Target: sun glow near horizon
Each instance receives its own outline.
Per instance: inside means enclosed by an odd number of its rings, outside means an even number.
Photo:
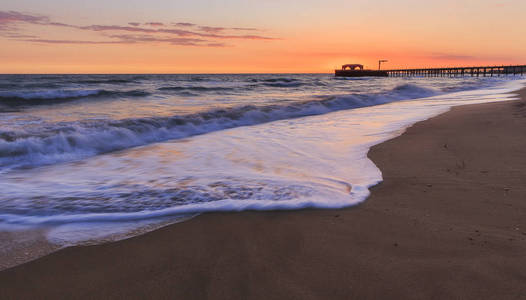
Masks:
[[[142,1],[114,1],[110,4],[97,0],[88,4],[53,0],[44,5],[35,0],[14,1],[7,0],[0,12],[0,39],[2,43],[0,73],[275,73],[328,72],[344,63],[361,63],[376,69],[378,59],[389,59],[386,68],[407,67],[426,67],[487,64],[520,64],[526,61],[526,40],[520,38],[525,34],[526,22],[520,13],[526,10],[526,3],[519,1],[428,1],[424,3],[410,0],[394,1],[267,1],[263,2],[232,0],[226,2],[201,0],[190,3],[176,3],[160,0],[147,3]]]

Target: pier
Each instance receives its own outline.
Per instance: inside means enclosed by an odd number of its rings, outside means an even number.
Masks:
[[[513,75],[522,75],[526,74],[526,65],[521,65],[507,66],[501,65],[503,66],[482,66],[460,67],[429,68],[407,69],[400,69],[382,70],[383,72],[387,72],[388,76],[393,77],[460,77],[464,76],[479,77],[487,77]]]
[[[343,65],[341,70],[335,70],[335,76],[342,77],[361,77],[365,76],[382,77],[461,77],[465,76],[478,77],[487,77],[512,75],[517,76],[526,74],[526,65],[477,66],[461,67],[424,68],[402,69],[396,69],[380,70],[381,62],[386,62],[386,60],[379,60],[379,70],[365,70],[361,64],[351,64]]]

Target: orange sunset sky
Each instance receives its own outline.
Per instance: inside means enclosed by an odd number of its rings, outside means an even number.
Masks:
[[[344,63],[362,63],[371,68],[376,68],[378,59],[389,59],[384,68],[449,66],[487,64],[526,64],[526,0],[443,0],[437,1],[395,0],[327,0],[323,1],[305,0],[263,0],[185,1],[163,0],[140,1],[136,0],[89,1],[61,0],[3,0],[0,9],[0,73],[176,73],[329,72]]]

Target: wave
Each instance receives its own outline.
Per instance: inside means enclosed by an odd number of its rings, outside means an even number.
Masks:
[[[11,225],[53,225],[73,223],[87,223],[116,222],[137,221],[177,215],[189,215],[210,212],[226,212],[252,210],[294,210],[310,208],[327,209],[338,209],[348,207],[360,203],[367,197],[368,193],[362,193],[366,195],[356,199],[351,198],[344,200],[338,200],[327,203],[321,202],[316,199],[297,199],[291,200],[269,201],[254,200],[250,199],[241,201],[237,200],[227,199],[215,201],[179,205],[155,210],[146,210],[134,212],[90,213],[45,215],[0,214],[0,223]]]
[[[115,151],[162,141],[187,137],[235,127],[253,125],[279,120],[327,113],[340,110],[376,105],[404,99],[419,98],[437,95],[437,91],[407,84],[394,88],[391,92],[382,94],[362,94],[337,96],[324,99],[281,105],[276,104],[264,106],[248,105],[222,109],[218,109],[187,115],[179,115],[168,117],[155,117],[114,120],[86,120],[75,122],[64,122],[33,132],[28,129],[21,131],[0,131],[0,169],[8,169],[14,167],[41,165],[83,158],[107,152]]]
[[[413,84],[403,84],[394,88],[393,91],[396,92],[406,95],[410,97],[422,97],[422,96],[426,97],[434,95],[436,91],[429,88],[421,87],[417,85]]]
[[[294,78],[281,77],[279,78],[261,79],[253,79],[253,81],[258,82],[267,82],[271,83],[276,82],[297,82],[301,80]]]
[[[26,100],[37,99],[54,99],[69,98],[82,97],[99,94],[104,91],[100,90],[48,90],[46,91],[41,91],[19,92],[0,92],[0,98],[15,99],[22,99]]]
[[[270,78],[260,79],[254,78],[249,80],[249,82],[258,83],[262,84],[264,86],[281,88],[294,87],[299,87],[307,84],[298,79],[294,78],[281,77],[279,78]]]
[[[0,89],[5,90],[9,90],[30,89],[49,89],[53,88],[57,89],[61,87],[60,83],[44,82],[46,83],[38,82],[29,83],[25,82],[22,83],[18,82],[11,82],[7,83],[0,83]]]
[[[28,197],[22,206],[19,196],[6,195],[0,202],[3,208],[0,217],[0,225],[10,224],[26,225],[59,224],[82,222],[135,221],[173,215],[193,214],[211,211],[220,211],[286,209],[294,209],[311,207],[326,208],[339,208],[355,204],[364,200],[369,194],[368,187],[379,182],[380,177],[364,185],[353,185],[349,195],[350,183],[342,182],[342,189],[333,189],[323,183],[308,181],[283,181],[279,179],[254,179],[243,177],[230,176],[222,179],[181,186],[177,184],[178,179],[172,178],[174,186],[154,187],[142,184],[139,190],[135,184],[129,186],[121,185],[100,189],[78,189],[74,192],[50,193],[45,196],[46,201],[40,201],[44,197],[40,193]]]
[[[70,83],[83,84],[110,84],[129,83],[134,82],[134,80],[128,79],[93,79],[89,80],[79,80],[73,81]]]
[[[186,90],[193,91],[230,91],[235,89],[231,87],[209,87],[199,86],[193,87],[173,86],[166,86],[168,87],[164,87],[158,88],[158,90],[165,91],[188,91]]]
[[[292,87],[299,87],[305,85],[304,83],[300,82],[275,82],[273,83],[263,83],[263,85],[271,87],[281,87],[285,88]]]
[[[56,89],[58,90],[35,91],[13,92],[0,92],[0,105],[14,106],[21,105],[30,105],[47,104],[90,97],[115,97],[119,96],[126,97],[141,97],[150,95],[150,93],[142,90],[116,91],[112,91],[100,89],[74,90],[68,90]]]

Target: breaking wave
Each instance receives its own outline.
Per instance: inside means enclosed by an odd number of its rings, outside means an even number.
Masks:
[[[128,79],[91,79],[87,80],[80,80],[72,81],[72,83],[81,84],[114,84],[129,83],[134,82],[134,80]]]
[[[201,91],[199,92],[208,91],[229,91],[234,90],[234,88],[228,87],[212,87],[198,86],[194,87],[174,86],[169,86],[165,87],[162,87],[157,90],[166,91]]]
[[[0,91],[0,105],[12,106],[25,105],[52,104],[50,103],[60,102],[82,98],[95,97],[142,97],[150,95],[150,93],[142,90],[116,91],[112,91],[100,89],[70,90],[57,89],[57,90],[34,91],[20,92],[10,92]]]
[[[409,84],[405,84],[395,88],[388,93],[344,95],[297,103],[278,104],[258,106],[248,105],[222,109],[217,109],[186,115],[178,115],[167,117],[151,117],[116,120],[84,120],[73,122],[62,122],[33,130],[29,128],[16,131],[0,131],[0,169],[9,169],[15,167],[41,165],[84,158],[102,153],[125,149],[162,141],[187,137],[235,127],[253,125],[279,120],[314,115],[318,115],[340,110],[376,105],[400,100],[426,97],[436,95],[437,91]],[[71,94],[59,94],[65,97],[71,97]]]

